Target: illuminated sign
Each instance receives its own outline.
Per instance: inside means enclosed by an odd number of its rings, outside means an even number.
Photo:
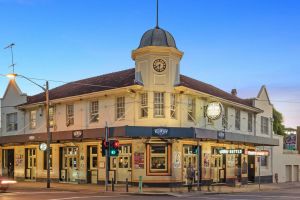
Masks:
[[[153,136],[157,136],[161,137],[164,136],[168,136],[169,130],[168,128],[153,128],[152,136],[153,134]]]
[[[209,119],[214,120],[215,120],[219,119],[222,113],[222,104],[219,102],[212,102],[210,103],[209,103],[206,109],[206,115]]]
[[[243,149],[220,149],[219,152],[219,154],[243,154]]]
[[[248,155],[263,156],[268,156],[269,155],[269,151],[265,150],[259,151],[251,151],[245,150],[245,154]]]

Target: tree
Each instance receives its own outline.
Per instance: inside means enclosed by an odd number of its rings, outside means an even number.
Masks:
[[[273,125],[273,130],[275,134],[280,135],[285,135],[285,130],[284,132],[285,126],[283,124],[283,117],[282,113],[281,113],[274,108],[273,109],[273,120],[274,118]]]

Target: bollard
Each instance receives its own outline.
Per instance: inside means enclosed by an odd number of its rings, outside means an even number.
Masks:
[[[142,176],[139,176],[139,193],[142,193]]]
[[[126,192],[129,192],[128,185],[128,178],[126,178]]]
[[[112,178],[112,191],[114,191],[114,178]]]

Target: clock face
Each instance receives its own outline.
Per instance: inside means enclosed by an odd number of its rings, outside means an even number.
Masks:
[[[155,71],[159,72],[163,72],[166,68],[166,62],[164,60],[160,59],[156,59],[153,63],[153,67]]]
[[[44,151],[47,150],[47,144],[45,143],[41,143],[39,147],[40,149],[40,150]]]

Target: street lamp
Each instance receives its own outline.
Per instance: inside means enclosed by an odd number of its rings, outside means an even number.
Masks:
[[[7,74],[6,77],[10,78],[8,79],[13,79],[18,76],[19,77],[23,78],[34,84],[42,89],[45,93],[46,101],[46,106],[45,104],[46,110],[46,121],[47,139],[47,176],[47,188],[50,188],[50,149],[51,137],[49,119],[49,104],[50,106],[49,99],[49,85],[47,80],[46,82],[46,86],[44,87],[31,80],[31,79],[26,77],[22,75],[11,73],[13,74]]]

